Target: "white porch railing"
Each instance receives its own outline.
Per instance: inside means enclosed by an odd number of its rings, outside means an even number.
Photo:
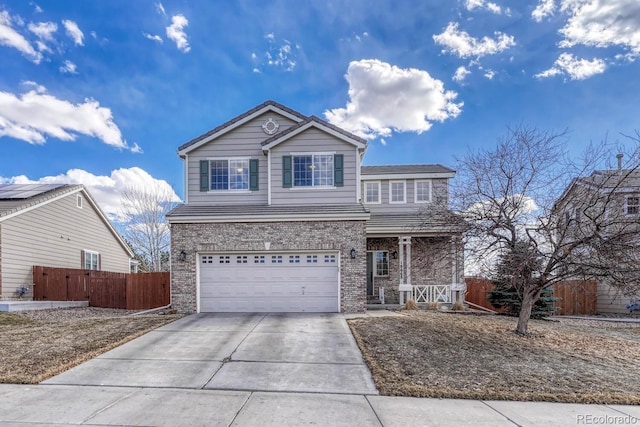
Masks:
[[[416,303],[426,303],[435,302],[450,303],[452,302],[451,293],[451,285],[425,285],[423,286],[413,285],[413,298]]]

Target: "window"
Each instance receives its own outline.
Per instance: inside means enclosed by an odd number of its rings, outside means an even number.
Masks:
[[[375,251],[375,276],[389,276],[389,251]]]
[[[83,268],[86,270],[99,270],[100,266],[99,258],[100,258],[99,253],[85,250],[83,253]]]
[[[423,181],[415,181],[415,203],[426,203],[431,202],[431,181],[427,180]]]
[[[391,181],[389,185],[389,203],[406,203],[406,192],[405,181]]]
[[[249,190],[249,159],[220,159],[218,160],[210,160],[210,190]]]
[[[307,255],[307,263],[318,263],[318,256],[316,255]]]
[[[626,214],[631,215],[638,215],[640,212],[640,197],[638,196],[628,196],[626,199]]]
[[[325,255],[324,258],[324,262],[327,263],[336,263],[336,255]]]
[[[331,154],[313,154],[309,155],[293,156],[293,187],[318,186],[334,186],[334,156]]]
[[[138,273],[139,269],[139,261],[131,259],[130,262],[130,273]]]
[[[376,204],[381,202],[380,191],[380,182],[365,182],[365,203],[372,203]]]

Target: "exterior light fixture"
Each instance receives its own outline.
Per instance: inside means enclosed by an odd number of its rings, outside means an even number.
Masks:
[[[184,262],[186,259],[186,255],[187,255],[185,251],[183,250],[181,250],[178,257],[179,261]]]
[[[393,259],[397,259],[398,255],[398,253],[395,249],[392,253],[392,255]]]
[[[356,257],[356,252],[355,248],[352,248],[350,252],[350,255],[352,259],[355,259]]]

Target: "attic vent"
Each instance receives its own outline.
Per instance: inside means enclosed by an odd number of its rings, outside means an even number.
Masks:
[[[81,209],[82,208],[83,200],[82,196],[81,195],[77,195],[77,207]]]
[[[621,170],[622,168],[622,160],[624,155],[621,153],[620,153],[616,155],[616,156],[618,163],[618,170]]]

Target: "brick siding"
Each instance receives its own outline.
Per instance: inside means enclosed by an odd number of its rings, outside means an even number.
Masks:
[[[302,221],[296,222],[240,223],[209,223],[171,224],[171,296],[172,306],[182,313],[194,313],[197,309],[197,289],[196,266],[198,254],[216,252],[262,252],[303,251],[307,250],[320,251],[340,251],[340,312],[364,312],[366,307],[366,248],[365,221]],[[183,249],[187,255],[185,261],[179,261],[179,254]],[[350,252],[352,248],[356,250],[356,259],[351,259]],[[269,251],[265,247],[265,242],[270,242]]]

